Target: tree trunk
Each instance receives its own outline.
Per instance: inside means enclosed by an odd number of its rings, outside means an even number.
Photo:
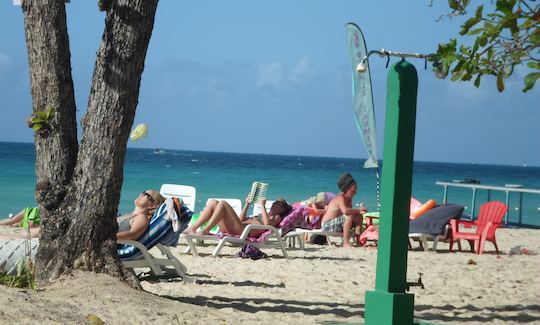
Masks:
[[[71,167],[75,161],[74,172],[68,175],[68,182],[50,181],[51,187],[64,189],[60,202],[54,206],[43,223],[37,259],[38,279],[42,285],[75,269],[105,273],[121,277],[138,287],[135,277],[124,269],[116,254],[117,210],[123,178],[123,169],[127,141],[134,118],[146,53],[154,22],[157,0],[118,0],[108,2],[103,38],[97,55],[87,112],[82,122],[84,132],[76,159],[61,154],[65,149],[61,144],[48,147],[49,153],[37,149],[38,163],[37,171],[39,175],[43,163],[55,164],[69,159]],[[39,69],[62,66],[70,72],[69,53],[63,0],[26,1],[24,6],[27,34],[39,39],[28,43],[29,58],[34,54],[42,57],[42,52],[59,54],[63,52],[67,58],[67,62],[48,57],[40,66],[30,59],[30,70],[42,78],[32,78],[32,89],[39,88],[46,93],[59,95],[63,87],[53,88],[47,81],[47,74]],[[50,37],[50,33],[61,34],[66,43],[37,45]],[[32,90],[34,107],[38,107],[41,103]],[[41,29],[49,30],[47,35],[36,36]],[[60,138],[65,138],[66,134],[56,134]],[[41,147],[41,142],[36,141],[36,148]],[[42,137],[40,130],[35,139]],[[66,85],[62,80],[59,85]]]
[[[70,60],[70,55],[65,13],[64,1],[32,1],[26,0],[23,7],[24,15],[26,40],[30,70],[31,91],[33,102],[33,112],[45,111],[51,108],[55,111],[53,117],[40,131],[35,133],[36,163],[36,175],[37,179],[36,194],[37,201],[41,208],[41,217],[46,219],[49,211],[54,210],[63,199],[66,192],[66,187],[71,180],[75,165],[78,147],[77,140],[76,111]]]

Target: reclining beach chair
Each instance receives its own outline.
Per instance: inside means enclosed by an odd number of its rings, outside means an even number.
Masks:
[[[288,257],[285,244],[281,233],[283,230],[281,227],[291,221],[288,217],[293,217],[294,208],[289,215],[285,217],[280,224],[280,228],[275,227],[267,225],[248,224],[240,236],[235,236],[226,234],[216,235],[181,234],[180,237],[186,239],[188,246],[185,253],[191,252],[193,256],[199,256],[197,249],[197,244],[201,242],[217,241],[217,245],[212,254],[213,256],[217,256],[225,245],[226,244],[238,245],[251,244],[259,248],[273,248],[280,249],[284,257]],[[267,230],[257,237],[253,237],[249,236],[250,230],[262,229]],[[254,213],[259,214],[261,210],[260,204],[255,203],[253,209]],[[271,206],[274,201],[267,201],[266,204],[267,209]]]
[[[304,222],[302,226],[297,227],[290,235],[295,236],[302,235],[299,237],[300,241],[300,246],[303,250],[305,245],[305,240],[311,236],[317,235],[325,237],[327,245],[332,245],[331,237],[336,237],[340,239],[343,245],[343,233],[334,231],[326,231],[322,229],[310,229],[312,225],[306,222]],[[372,224],[374,219],[378,218],[378,213],[370,213],[370,215],[365,214],[363,220],[368,223],[363,225],[364,229]],[[351,239],[355,240],[360,246],[364,245],[365,241],[361,244],[359,235],[353,232],[351,235]]]
[[[228,203],[239,216],[242,210],[242,204],[241,200],[233,198],[208,198],[208,199],[205,205],[206,206],[210,200],[224,201]],[[188,241],[192,240],[196,240],[195,245],[199,245],[203,243],[205,238],[213,241],[213,237],[209,237],[207,238],[203,235],[197,235],[201,238],[197,239],[194,239],[193,234],[189,239],[185,236],[180,236]],[[189,225],[193,225],[199,217],[200,213],[198,213],[193,215],[190,222],[189,221]],[[216,224],[210,231],[211,235],[215,235],[219,233],[219,228]],[[191,250],[189,241],[188,245],[183,253],[188,254]],[[201,227],[198,229],[202,229],[202,225]]]
[[[160,194],[165,197],[168,198],[176,197],[182,200],[185,206],[186,205],[191,211],[195,211],[196,188],[192,186],[185,185],[169,184],[163,184],[160,189]]]
[[[428,240],[433,240],[433,250],[436,251],[438,242],[449,239],[450,233],[450,226],[449,224],[451,219],[460,219],[464,210],[464,205],[448,204],[432,208],[417,218],[409,221],[409,238],[420,242],[422,247],[426,252],[429,249],[427,244]],[[409,246],[412,247],[409,241]]]
[[[186,275],[187,268],[175,257],[167,246],[175,246],[177,245],[180,232],[184,229],[188,222],[175,231],[173,226],[173,222],[167,218],[168,213],[167,204],[164,203],[156,209],[147,229],[136,241],[130,240],[121,240],[117,241],[120,245],[118,249],[118,254],[125,267],[130,269],[141,268],[145,267],[150,268],[152,274],[159,276],[170,274],[180,277],[186,282],[193,282],[195,280]],[[157,258],[147,251],[155,246],[158,248],[165,258]],[[184,205],[182,213],[187,214],[193,213]]]
[[[233,198],[209,198],[206,203],[205,206],[209,204],[207,203],[212,200],[220,201],[224,201],[228,203],[239,216],[242,210],[242,204],[241,200]],[[201,213],[198,213],[193,215],[189,225],[193,225],[197,220],[200,214]],[[214,234],[219,232],[219,228],[216,224],[210,231],[210,233]],[[204,225],[199,228],[200,229],[202,229]]]
[[[0,275],[17,275],[18,265],[25,259],[26,247],[26,239],[0,239]],[[30,251],[30,255],[33,261],[35,261],[35,257],[39,243],[38,238],[32,238],[29,243],[31,246]]]

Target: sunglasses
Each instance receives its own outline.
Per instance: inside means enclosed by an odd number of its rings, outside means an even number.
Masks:
[[[151,195],[151,194],[148,193],[144,191],[139,194],[143,195],[149,200],[153,203],[154,203],[154,199]]]

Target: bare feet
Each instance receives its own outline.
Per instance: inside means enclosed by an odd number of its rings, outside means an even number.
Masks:
[[[344,242],[342,246],[344,248],[352,248],[352,245],[348,242]]]
[[[184,234],[195,235],[196,233],[195,229],[191,226],[189,226],[181,233]]]

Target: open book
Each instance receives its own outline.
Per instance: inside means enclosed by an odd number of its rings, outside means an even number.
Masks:
[[[262,199],[266,198],[266,194],[268,186],[268,185],[269,184],[256,181],[252,184],[251,192],[252,202],[257,203]]]

